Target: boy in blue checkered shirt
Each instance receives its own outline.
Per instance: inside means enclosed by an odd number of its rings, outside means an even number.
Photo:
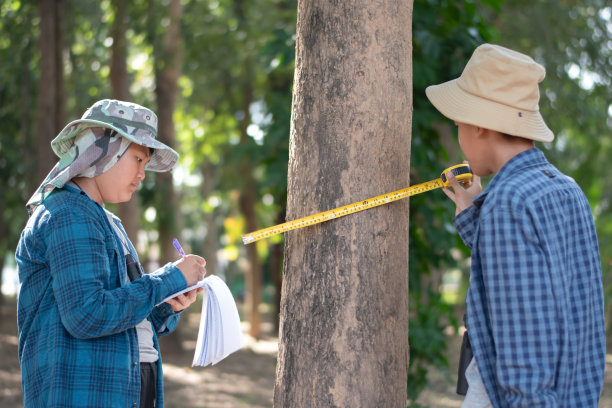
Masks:
[[[605,340],[601,268],[594,222],[588,202],[578,185],[548,162],[533,141],[550,142],[554,137],[539,113],[539,84],[545,77],[545,69],[528,56],[496,45],[484,44],[477,48],[459,78],[426,89],[427,96],[435,107],[458,125],[458,141],[474,173],[472,184],[464,188],[449,174],[451,188],[444,191],[456,204],[455,226],[463,241],[472,251],[471,275],[466,301],[466,324],[473,358],[465,373],[469,386],[463,407],[597,407],[602,387],[605,362]],[[480,177],[495,175],[483,192],[480,184]]]

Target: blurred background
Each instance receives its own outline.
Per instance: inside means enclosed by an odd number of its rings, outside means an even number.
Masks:
[[[192,306],[176,333],[162,340],[168,406],[252,407],[271,406],[283,257],[283,235],[243,246],[240,235],[284,221],[295,43],[297,0],[42,0],[36,1],[0,0],[0,368],[0,400],[3,406],[21,406],[15,308],[19,285],[13,253],[27,217],[24,204],[56,161],[48,144],[67,123],[80,117],[93,102],[106,98],[130,100],[153,109],[159,116],[159,138],[182,155],[172,174],[148,173],[142,188],[129,204],[107,207],[120,216],[148,272],[176,258],[171,238],[178,237],[187,251],[205,256],[209,273],[225,278],[239,305],[248,347],[211,369],[190,369],[199,318],[199,305]],[[413,15],[413,103],[411,184],[435,179],[444,168],[463,161],[457,144],[455,127],[437,112],[425,98],[424,87],[459,76],[475,46],[491,41],[531,55],[547,69],[547,77],[540,86],[542,114],[556,136],[554,143],[539,145],[551,162],[577,181],[589,198],[598,231],[605,289],[608,354],[612,353],[612,176],[606,169],[612,159],[612,7],[608,0],[415,0]],[[457,237],[451,222],[455,209],[440,190],[410,198],[410,372],[407,387],[411,403],[427,406],[459,406],[459,400],[452,397],[469,267],[469,252]],[[612,406],[612,358],[609,354],[603,406]]]

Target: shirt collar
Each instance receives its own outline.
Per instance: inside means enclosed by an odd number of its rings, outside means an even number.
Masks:
[[[101,205],[90,197],[90,196],[75,183],[71,181],[67,182],[62,188],[71,192],[80,194],[86,197],[95,203],[105,209],[104,205]]]
[[[536,165],[547,163],[546,158],[542,151],[535,147],[518,154],[508,161],[493,178],[482,193],[475,197],[472,201],[476,207],[481,207],[485,200],[489,192],[493,190],[498,184],[502,184],[514,174],[520,172],[526,168]]]

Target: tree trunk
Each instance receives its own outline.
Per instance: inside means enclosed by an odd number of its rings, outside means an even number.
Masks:
[[[250,245],[246,247],[248,261],[245,273],[246,289],[246,295],[245,304],[247,315],[247,319],[250,325],[249,334],[254,338],[258,339],[261,335],[261,314],[259,310],[259,305],[261,301],[262,272],[256,245]],[[240,209],[245,218],[247,231],[253,231],[257,229],[257,223],[255,207],[257,199],[256,182],[253,176],[254,168],[248,158],[242,159],[240,173],[243,177],[239,201]],[[252,65],[247,62],[246,73],[246,85],[244,91],[244,101],[243,105],[244,117],[240,125],[240,145],[244,146],[248,144],[250,138],[247,133],[247,129],[251,122],[251,116],[249,110],[251,104],[253,100],[252,71]]]
[[[125,2],[118,0],[112,0],[112,6],[114,14],[114,18],[111,31],[113,41],[111,49],[111,59],[110,76],[113,98],[121,100],[129,100],[131,96],[129,88],[130,82],[127,67],[127,43],[126,39],[127,19],[125,8]]]
[[[40,184],[57,161],[50,147],[50,143],[57,134],[64,124],[64,107],[65,103],[62,54],[63,48],[63,37],[62,33],[63,17],[63,0],[39,0],[40,28],[39,46],[41,54],[39,66],[40,70],[39,90],[37,106],[38,115],[37,119],[38,149],[37,178]]]
[[[7,254],[8,234],[8,226],[5,221],[3,216],[5,212],[5,203],[3,199],[0,199],[0,311],[5,302],[4,294],[2,290],[3,275],[3,271],[5,260]]]
[[[180,73],[182,58],[182,44],[180,32],[182,13],[181,0],[170,0],[167,13],[169,17],[169,22],[160,43],[156,43],[154,52],[155,56],[156,97],[158,110],[158,140],[173,148],[176,143],[173,115],[176,106],[177,84]],[[180,213],[177,195],[173,185],[171,172],[156,174],[156,204],[159,233],[160,259],[161,266],[177,259],[178,255],[172,244],[173,237],[178,237],[179,230],[177,217]],[[179,325],[172,335],[161,338],[159,344],[166,345],[165,350],[175,352],[182,350],[182,346]]]
[[[127,68],[127,48],[126,31],[127,27],[126,2],[119,0],[113,0],[112,5],[114,13],[114,19],[111,31],[113,40],[113,44],[111,50],[111,61],[110,76],[112,92],[112,97],[118,100],[131,101],[132,97],[130,91],[130,80]],[[117,215],[122,221],[124,227],[129,238],[135,243],[137,242],[137,234],[140,227],[139,202],[139,196],[136,192],[130,201],[123,203],[117,204]]]
[[[405,407],[408,361],[408,233],[409,207],[407,199],[396,202],[325,223],[287,233],[281,307],[280,339],[274,399],[274,407]],[[409,185],[409,169],[412,102],[411,22],[413,2],[398,0],[376,3],[365,0],[342,2],[303,0],[298,3],[297,40],[288,183],[287,219],[294,219],[396,190]]]
[[[182,45],[180,31],[180,24],[182,16],[181,0],[171,0],[168,7],[169,22],[160,44],[156,44],[155,59],[156,93],[159,140],[169,146],[174,147],[176,143],[176,138],[173,117],[176,105],[176,98],[182,59]],[[157,212],[159,221],[160,245],[160,262],[164,264],[176,259],[177,255],[172,243],[173,238],[178,235],[177,216],[179,212],[177,195],[173,185],[171,172],[157,174],[158,205]]]
[[[249,334],[254,338],[258,339],[261,335],[261,315],[259,310],[259,306],[261,299],[262,273],[257,251],[256,245],[250,245],[246,247],[248,260],[247,269],[245,272],[246,288],[246,295],[245,304],[247,315],[247,319],[250,325]],[[240,194],[239,201],[241,211],[246,220],[246,226],[248,231],[253,231],[257,229],[255,206],[256,195],[255,184],[251,175],[252,170],[243,170],[241,173],[251,181],[244,185]],[[245,168],[249,168],[248,164]]]
[[[283,244],[281,243],[270,245],[270,270],[275,290],[274,293],[274,315],[273,317],[274,331],[278,333],[280,320],[279,321],[281,300],[282,282],[283,258]],[[285,210],[283,209],[278,215],[276,222],[277,225],[285,222]]]
[[[207,275],[212,275],[217,274],[217,265],[218,237],[216,221],[217,223],[217,208],[213,208],[209,213],[205,213],[204,220],[207,230],[202,249],[203,256],[206,260]],[[205,161],[200,167],[200,169],[204,179],[201,185],[201,191],[203,199],[206,200],[210,197],[216,185],[215,166],[208,161]]]
[[[246,248],[248,261],[245,272],[246,293],[245,304],[247,319],[250,325],[249,334],[254,338],[258,339],[261,335],[261,314],[259,310],[259,305],[261,301],[262,281],[262,269],[259,259],[256,246],[251,245]],[[245,218],[247,231],[253,231],[257,229],[257,225],[255,205],[258,197],[255,180],[253,176],[254,167],[249,158],[241,160],[240,169],[242,180],[240,188],[239,206],[242,214]],[[240,146],[244,148],[253,142],[247,133],[247,129],[251,122],[250,108],[254,98],[254,85],[255,77],[252,57],[247,56],[243,64],[243,78],[242,109],[244,116],[240,123]],[[245,0],[235,0],[232,4],[238,20],[239,27],[246,29],[248,21],[245,11]]]

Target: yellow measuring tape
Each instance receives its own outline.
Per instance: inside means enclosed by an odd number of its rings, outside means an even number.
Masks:
[[[457,180],[462,183],[468,183],[472,177],[471,168],[466,164],[460,164],[448,168],[442,172],[441,177],[430,181],[412,186],[404,189],[382,195],[327,211],[290,221],[270,227],[262,229],[246,234],[242,236],[243,243],[247,244],[285,232],[313,225],[378,206],[442,187],[447,187],[449,184],[445,174],[450,171],[454,174]]]

